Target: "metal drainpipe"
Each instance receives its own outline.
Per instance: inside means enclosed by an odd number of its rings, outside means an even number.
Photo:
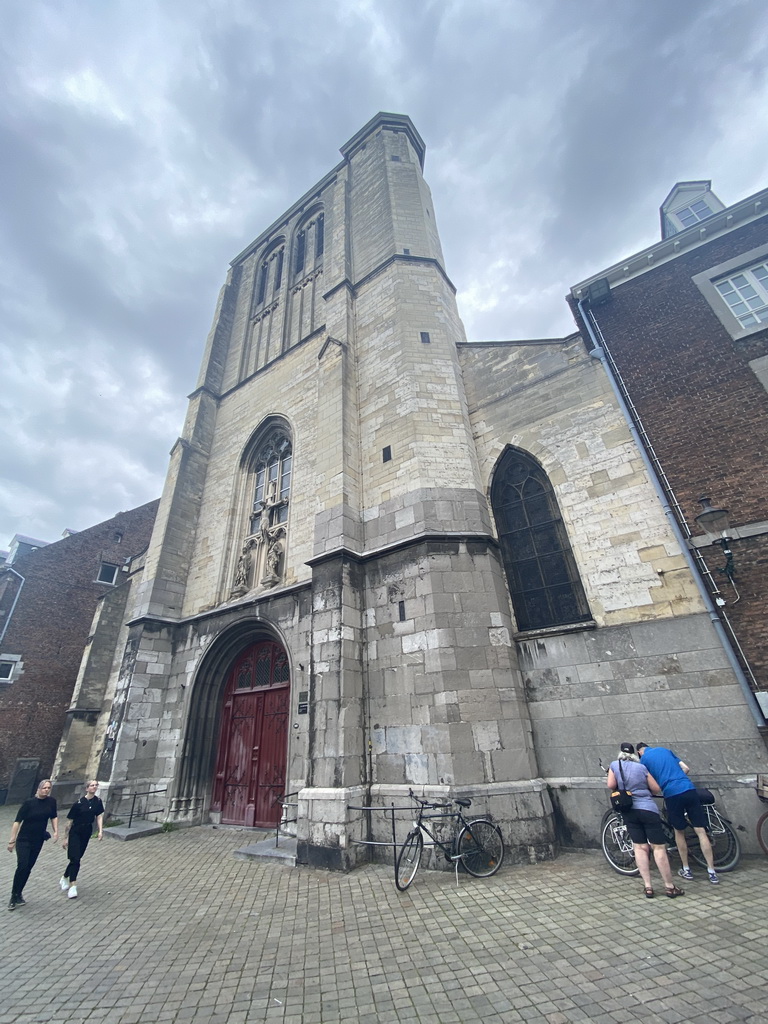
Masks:
[[[584,309],[583,300],[579,299],[577,303],[581,318],[586,327],[593,345],[589,355],[601,361],[621,410],[625,417],[659,499],[701,595],[710,618],[745,697],[747,705],[756,724],[761,727],[766,727],[766,720],[728,638],[711,596],[704,583],[670,503],[669,499],[638,430],[602,345],[598,342],[591,320],[592,314]]]
[[[21,580],[21,583],[16,594],[5,623],[0,634],[0,643],[2,643],[14,612],[17,603],[22,589],[25,582],[25,578],[10,566],[6,567],[6,571],[11,572]]]

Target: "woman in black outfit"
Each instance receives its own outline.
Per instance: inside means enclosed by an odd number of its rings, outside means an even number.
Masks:
[[[40,784],[35,796],[25,801],[19,809],[12,827],[11,838],[8,844],[8,852],[16,852],[17,860],[17,868],[13,878],[11,898],[7,910],[13,910],[26,903],[23,897],[23,890],[41,850],[47,835],[47,823],[51,821],[54,843],[58,838],[57,806],[55,799],[51,797],[52,784],[50,779],[45,779]]]
[[[99,784],[96,780],[92,780],[87,784],[85,793],[72,807],[68,813],[62,845],[67,851],[69,862],[59,883],[62,890],[67,892],[69,898],[77,898],[76,882],[81,862],[93,832],[94,821],[98,828],[98,839],[103,840],[103,821],[104,805],[96,793]]]

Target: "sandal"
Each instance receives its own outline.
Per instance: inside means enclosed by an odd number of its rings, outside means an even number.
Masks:
[[[653,888],[649,887],[645,887],[644,891],[646,898],[651,899],[649,898],[654,898],[655,894]]]
[[[675,885],[674,884],[671,888],[666,886],[665,891],[666,896],[670,898],[675,898],[675,897],[684,895],[684,891]]]

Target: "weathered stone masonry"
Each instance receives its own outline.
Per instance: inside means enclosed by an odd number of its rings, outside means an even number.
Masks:
[[[283,791],[295,794],[299,859],[347,869],[367,854],[354,840],[386,837],[386,819],[370,821],[349,805],[402,803],[410,786],[431,794],[467,795],[500,821],[515,859],[550,856],[559,842],[587,842],[605,805],[597,763],[626,738],[665,738],[706,752],[724,779],[756,766],[765,755],[688,570],[602,368],[578,336],[548,341],[467,344],[443,260],[429,190],[422,176],[424,145],[408,117],[380,113],[343,147],[342,162],[235,259],[223,291],[183,433],[176,445],[146,565],[136,575],[89,763],[108,787],[113,807],[149,785],[168,787],[167,814],[176,821],[197,823],[236,812],[211,809],[218,754],[246,745],[240,762],[229,764],[234,786],[262,784],[263,743],[219,734],[227,675],[240,654],[268,640],[286,652],[291,678]],[[513,448],[533,458],[551,483],[589,607],[590,620],[522,633],[516,628],[490,495],[499,461]],[[255,501],[262,522],[284,509],[271,575],[256,575],[246,557]],[[293,461],[265,463],[263,488],[253,454],[270,429],[284,436]],[[233,689],[233,708],[252,699]]]

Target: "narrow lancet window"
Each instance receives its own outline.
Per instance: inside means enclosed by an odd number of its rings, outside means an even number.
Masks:
[[[296,242],[295,274],[299,274],[304,268],[305,262],[306,240],[306,233],[302,230],[298,235]]]
[[[504,565],[518,629],[524,631],[582,622],[591,618],[587,602],[554,491],[545,472],[532,457],[518,450],[508,449],[502,458],[495,475],[491,496]]]

